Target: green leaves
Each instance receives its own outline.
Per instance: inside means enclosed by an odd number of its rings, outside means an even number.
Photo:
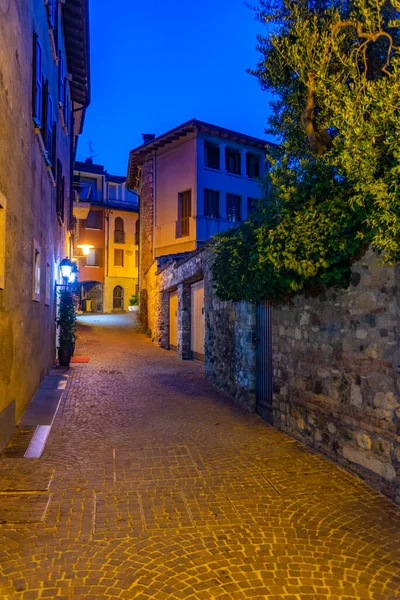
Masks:
[[[254,219],[218,238],[214,271],[218,294],[224,299],[245,299],[254,301],[266,298],[280,301],[314,285],[347,286],[351,261],[362,245],[370,243],[386,263],[400,260],[400,35],[396,28],[400,18],[400,0],[383,1],[355,0],[351,2],[311,0],[259,0],[258,16],[273,33],[259,38],[260,59],[255,73],[263,89],[272,91],[276,100],[272,104],[268,130],[281,140],[281,151],[268,158],[271,164],[268,180],[270,194],[266,209]]]

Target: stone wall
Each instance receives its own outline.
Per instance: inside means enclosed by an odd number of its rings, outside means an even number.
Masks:
[[[140,207],[139,250],[139,290],[140,302],[139,319],[141,326],[144,330],[153,329],[148,320],[149,311],[148,308],[146,277],[151,283],[153,277],[149,273],[154,261],[153,257],[154,205],[153,159],[151,158],[146,160],[142,167],[141,186],[139,191],[140,197]]]
[[[355,472],[386,494],[400,502],[400,448],[399,303],[399,277],[395,268],[381,266],[378,258],[370,250],[353,268],[350,288],[344,291],[328,291],[316,298],[297,296],[290,305],[273,308],[274,416],[275,426],[289,433]]]
[[[254,307],[247,303],[221,302],[214,294],[211,269],[213,256],[210,248],[204,247],[184,257],[154,262],[145,279],[149,326],[152,331],[152,338],[161,347],[169,349],[169,295],[171,291],[178,291],[178,336],[177,357],[188,360],[191,356],[190,342],[191,336],[191,284],[202,279],[204,283],[205,307],[205,370],[207,378],[220,389],[228,393],[240,403],[251,410],[255,409],[255,347],[254,342],[255,312]]]

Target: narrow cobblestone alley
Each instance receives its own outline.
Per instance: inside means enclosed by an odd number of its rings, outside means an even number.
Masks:
[[[400,509],[356,478],[265,423],[257,415],[245,413],[204,379],[202,364],[178,361],[173,354],[154,347],[149,340],[126,326],[126,316],[92,316],[81,319],[78,354],[90,356],[90,363],[72,365],[65,392],[41,459],[0,457],[0,515],[8,515],[0,525],[0,597],[5,600],[35,600],[39,598],[193,600],[267,599],[400,599]]]

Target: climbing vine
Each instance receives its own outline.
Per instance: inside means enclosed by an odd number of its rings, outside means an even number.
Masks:
[[[354,0],[350,2],[335,0],[261,0],[255,12],[268,29],[268,35],[259,37],[260,60],[254,73],[263,88],[274,93],[268,131],[279,139],[280,145],[268,149],[267,158],[270,164],[268,179],[269,196],[254,218],[216,238],[214,272],[217,294],[223,299],[258,301],[267,297],[277,301],[311,287],[330,286],[344,287],[348,284],[351,262],[360,250],[369,244],[380,254],[384,262],[396,262],[400,256],[400,0]]]

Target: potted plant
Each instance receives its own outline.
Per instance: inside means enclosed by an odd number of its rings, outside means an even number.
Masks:
[[[138,305],[139,303],[138,298],[138,294],[136,293],[137,294],[133,294],[129,300],[129,305],[128,309],[130,312],[134,312],[138,311]]]
[[[60,301],[57,321],[60,328],[59,335],[58,357],[60,366],[69,366],[71,358],[74,352],[76,336],[76,301],[75,296],[70,290],[62,290],[60,293]]]

